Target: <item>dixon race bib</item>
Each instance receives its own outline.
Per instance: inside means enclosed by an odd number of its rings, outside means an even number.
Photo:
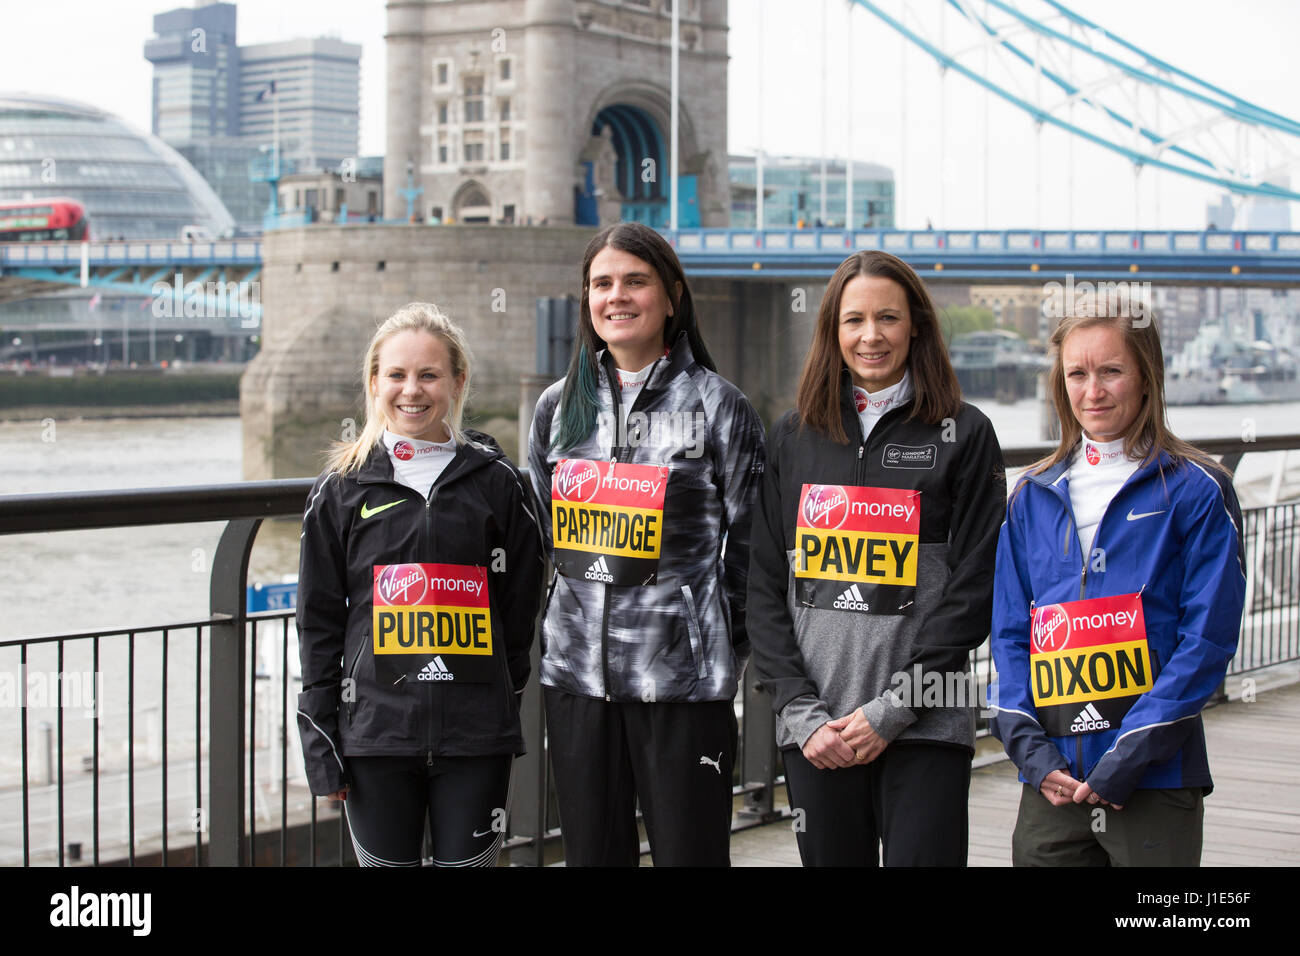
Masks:
[[[1041,725],[1050,736],[1069,736],[1117,728],[1138,697],[1153,686],[1154,676],[1139,593],[1038,606],[1031,613],[1030,663],[1033,697]]]
[[[598,462],[582,459],[564,459],[559,462],[553,474],[552,491],[553,560],[557,571],[569,578],[621,585],[648,585],[656,581],[662,537],[664,503],[669,470],[666,466]]]
[[[372,644],[378,681],[397,684],[404,678],[413,685],[456,681],[476,683],[491,682],[500,672],[500,665],[493,662],[493,643],[486,569],[478,566],[442,564],[404,564],[375,567],[372,606]]]
[[[866,487],[804,484],[802,489],[795,530],[796,596],[805,606],[874,614],[907,614],[914,600],[919,548],[920,491]]]

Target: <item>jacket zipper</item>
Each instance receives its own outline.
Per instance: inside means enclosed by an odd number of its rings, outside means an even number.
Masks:
[[[434,542],[432,508],[440,489],[448,483],[458,469],[458,459],[453,459],[434,483],[426,500],[425,525],[427,549],[423,553],[434,554],[433,547]],[[427,747],[426,766],[431,768],[433,764],[434,735],[433,731],[434,719],[434,706],[436,702],[433,684],[427,684],[426,689],[429,719],[426,728],[426,741]]]
[[[613,404],[613,442],[610,452],[610,461],[611,467],[619,462],[619,454],[623,447],[618,440],[621,431],[626,438],[626,428],[621,415],[621,391],[616,370],[612,373],[607,367],[606,372]],[[613,584],[605,583],[604,588],[604,597],[601,627],[601,646],[602,676],[605,703],[611,702],[608,655],[608,623],[613,594]],[[629,415],[636,410],[637,406],[654,374],[653,366],[629,411]],[[612,356],[607,352],[611,367],[613,367]],[[657,359],[654,366],[662,359]]]

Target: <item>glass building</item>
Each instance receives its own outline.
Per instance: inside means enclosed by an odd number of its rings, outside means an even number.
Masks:
[[[0,93],[0,201],[64,197],[79,201],[86,210],[90,237],[95,240],[179,238],[185,226],[197,226],[214,236],[231,235],[236,223],[210,186],[178,152],[150,134],[136,130],[117,117],[89,105],[44,96]],[[84,341],[99,340],[106,355],[125,329],[133,342],[149,343],[164,330],[150,327],[149,299],[137,295],[75,287],[49,295],[0,305],[0,340],[7,345],[18,336],[34,358],[58,354],[85,357]],[[249,345],[220,339],[191,322],[188,327],[167,336],[168,348],[177,347],[186,358],[241,357]],[[137,357],[148,361],[148,349]],[[179,347],[174,334],[183,335]],[[153,341],[155,358],[161,354]]]
[[[764,226],[773,228],[805,226],[812,227],[821,216],[822,162],[819,158],[764,155]],[[892,170],[882,165],[855,161],[853,165],[853,227],[890,228],[894,226],[894,183]],[[755,156],[731,155],[729,159],[729,176],[731,188],[731,227],[736,229],[755,228],[757,212],[757,169]],[[845,226],[846,182],[845,161],[827,158],[825,165],[826,187],[826,226]]]
[[[199,225],[215,236],[231,233],[235,222],[206,181],[176,151],[152,135],[135,130],[120,119],[97,108],[67,100],[24,94],[0,94],[0,200],[69,196],[86,207],[92,238],[178,238],[184,225]]]

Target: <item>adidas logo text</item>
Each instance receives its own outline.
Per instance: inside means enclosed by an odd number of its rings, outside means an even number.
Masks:
[[[589,580],[612,583],[614,579],[610,572],[604,556],[601,556],[589,567],[585,573],[584,577]]]
[[[454,674],[449,671],[439,655],[426,664],[417,675],[417,679],[421,681],[450,681],[455,679]]]
[[[869,604],[865,602],[858,586],[854,584],[844,591],[833,603],[833,608],[859,611],[869,611]]]
[[[1091,702],[1077,715],[1070,727],[1071,733],[1081,733],[1107,729],[1111,726],[1110,722],[1102,717]]]

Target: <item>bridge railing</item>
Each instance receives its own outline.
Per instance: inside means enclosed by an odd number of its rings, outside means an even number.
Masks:
[[[19,269],[79,267],[85,257],[88,266],[96,267],[207,264],[261,266],[261,240],[255,239],[200,240],[157,239],[112,241],[0,243],[0,268]]]
[[[1137,252],[1181,257],[1219,257],[1243,254],[1286,257],[1300,255],[1300,232],[1259,232],[1083,230],[1079,231],[1018,229],[990,230],[912,230],[869,228],[784,228],[752,229],[697,229],[665,232],[681,255],[733,254],[751,256],[757,253],[803,255],[818,251],[840,251],[845,254],[860,249],[880,249],[894,253],[931,252],[955,255],[1071,255],[1084,253],[1123,258]]]
[[[339,807],[307,793],[296,730],[297,638],[290,611],[249,614],[245,603],[249,554],[263,519],[300,516],[311,481],[302,479],[197,487],[0,497],[0,535],[224,520],[226,524],[211,567],[209,616],[184,622],[0,640],[0,705],[8,689],[9,712],[0,707],[0,865],[100,863],[218,865],[342,864],[353,861]],[[1247,511],[1248,609],[1231,675],[1300,658],[1300,503]],[[533,674],[521,710],[528,753],[515,764],[506,848],[513,861],[541,864],[557,856],[559,830],[549,778],[535,645]],[[740,802],[733,830],[777,819],[774,796],[782,782],[769,701],[749,673],[740,696],[741,742],[733,791]],[[1261,439],[1251,444],[1228,440],[1200,443],[1233,468],[1245,452],[1300,448],[1300,435]],[[1005,450],[1012,469],[1042,456],[1042,447]],[[973,669],[983,685],[991,674],[987,644],[974,656]]]

